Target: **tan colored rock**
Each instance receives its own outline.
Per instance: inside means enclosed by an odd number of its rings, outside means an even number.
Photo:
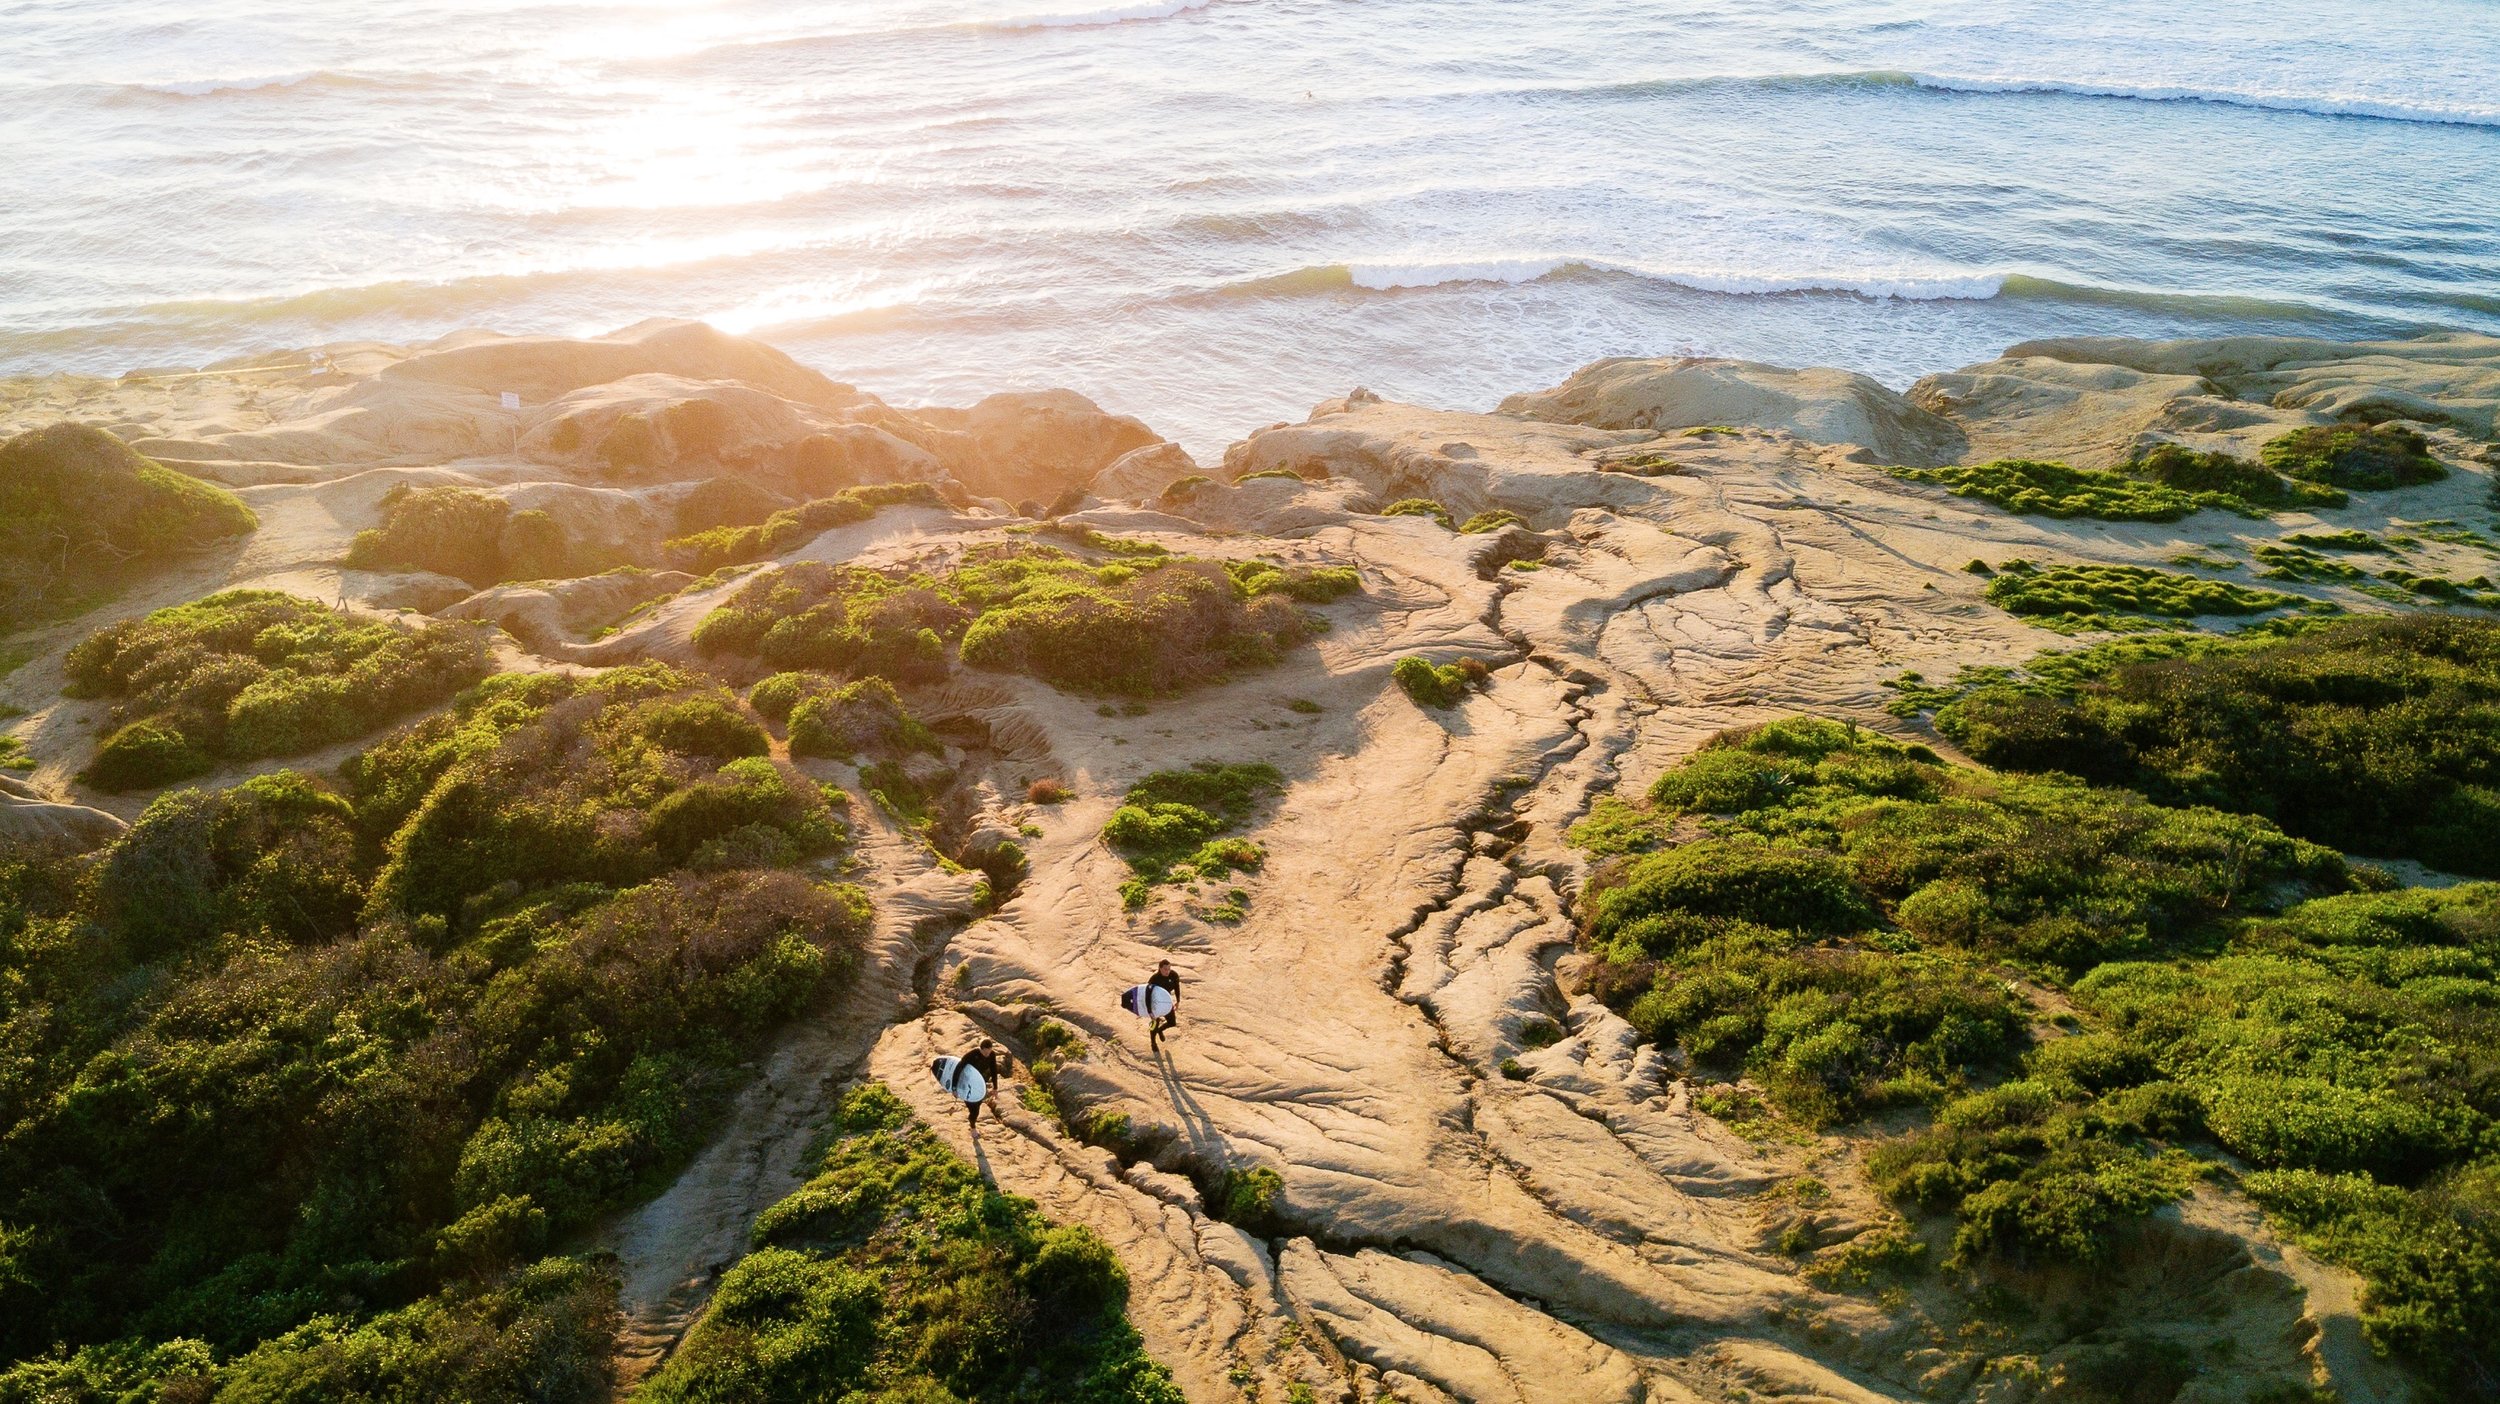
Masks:
[[[1095,476],[1088,488],[1093,496],[1107,500],[1135,504],[1150,503],[1168,487],[1185,478],[1203,475],[1199,465],[1180,445],[1164,442],[1136,449],[1115,460]]]
[[[439,608],[440,617],[493,622],[528,647],[541,653],[558,654],[569,639],[618,620],[636,605],[674,593],[695,581],[693,576],[677,571],[622,570],[571,580],[504,585],[477,592],[446,608]]]
[[[1708,426],[1746,426],[1783,430],[1812,443],[1859,446],[1869,461],[1924,467],[1957,461],[1964,451],[1959,430],[1867,376],[1825,368],[1794,369],[1720,358],[1684,357],[1661,359],[1616,358],[1588,364],[1551,391],[1510,396],[1499,406],[1502,414],[1605,428],[1671,430]]]
[[[2152,443],[2168,440],[2254,458],[2267,440],[2299,426],[2343,420],[2407,419],[2489,438],[2500,403],[2500,339],[2465,333],[2436,333],[2408,340],[2349,343],[2305,338],[2253,337],[2155,342],[2110,338],[2054,339],[2018,344],[1997,360],[1924,379],[1911,389],[1910,399],[1966,431],[1972,461],[2001,457],[2049,458],[2087,467],[2115,467]]]
[[[965,459],[947,464],[973,493],[1016,501],[1048,503],[1070,488],[1085,488],[1099,472],[1127,453],[1161,442],[1161,437],[1135,418],[1108,414],[1087,397],[1065,390],[993,395],[966,409],[926,408],[912,411],[910,416],[932,427],[965,435],[969,450]]]
[[[128,827],[121,819],[100,810],[50,798],[29,784],[0,774],[0,846],[19,846],[46,851],[83,852],[98,848],[118,838]]]

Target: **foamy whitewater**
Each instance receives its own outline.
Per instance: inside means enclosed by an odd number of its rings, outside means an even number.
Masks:
[[[39,0],[0,23],[0,373],[132,370],[350,339],[418,340],[466,326],[584,333],[669,314],[763,335],[829,372],[902,401],[958,401],[997,388],[1070,385],[1204,450],[1360,383],[1392,397],[1474,408],[1603,355],[1702,352],[1863,368],[1897,384],[2050,333],[2370,335],[2431,326],[2500,327],[2500,0],[1925,2],[1729,0],[1037,0],[660,3]]]

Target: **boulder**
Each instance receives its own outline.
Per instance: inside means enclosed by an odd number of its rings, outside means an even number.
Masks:
[[[967,457],[946,464],[974,494],[1049,503],[1070,488],[1085,488],[1107,466],[1130,452],[1162,442],[1161,437],[1135,418],[1108,414],[1084,396],[1065,390],[992,395],[967,409],[931,408],[912,411],[912,417],[931,427],[965,436]]]
[[[1499,413],[1523,418],[1611,429],[1673,430],[1718,425],[1783,430],[1811,443],[1858,446],[1869,461],[1927,467],[1958,461],[1965,449],[1960,429],[1865,375],[1827,368],[1795,369],[1720,358],[1687,357],[1654,359],[1617,358],[1591,363],[1551,390],[1511,396],[1500,404]]]
[[[86,806],[54,800],[25,782],[0,775],[0,846],[18,846],[56,852],[83,852],[107,845],[127,830],[124,821],[108,813]]]
[[[1162,442],[1125,453],[1094,476],[1089,489],[1093,496],[1109,501],[1140,503],[1152,501],[1174,482],[1203,473],[1193,458],[1177,444]]]

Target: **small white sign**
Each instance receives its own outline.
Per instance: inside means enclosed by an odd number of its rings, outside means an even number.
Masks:
[[[522,408],[522,402],[519,394],[507,391],[501,393],[501,408],[510,411],[516,411]]]

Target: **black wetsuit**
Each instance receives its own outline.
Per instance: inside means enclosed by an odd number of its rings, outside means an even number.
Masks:
[[[1001,1051],[977,1048],[962,1055],[959,1060],[961,1066],[979,1072],[985,1080],[989,1096],[996,1096],[1000,1092],[1006,1073],[1012,1070],[1012,1057]],[[967,1103],[970,1124],[976,1127],[983,1102]],[[993,1120],[999,1115],[993,1111]]]
[[[1147,981],[1149,986],[1164,989],[1172,995],[1174,1005],[1173,1012],[1154,1021],[1150,1028],[1150,1043],[1158,1042],[1164,1031],[1177,1025],[1177,1006],[1180,998],[1181,980],[1175,971],[1159,971]]]

